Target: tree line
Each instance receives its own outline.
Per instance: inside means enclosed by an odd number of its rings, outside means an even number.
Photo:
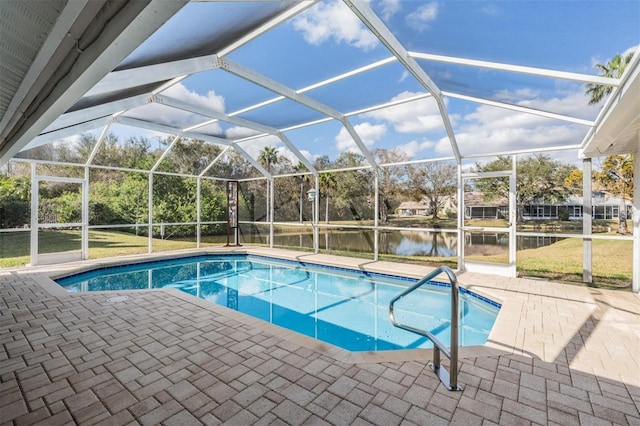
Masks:
[[[155,166],[152,182],[152,220],[154,224],[197,222],[197,175],[229,179],[249,179],[240,182],[239,217],[241,221],[268,221],[267,182],[250,162],[236,151],[198,140],[165,138],[154,141],[143,138],[129,138],[121,143],[114,134],[108,134],[93,157],[89,174],[89,225],[147,224],[149,219],[149,170]],[[379,200],[378,217],[381,224],[387,223],[403,201],[420,201],[431,217],[437,221],[447,200],[455,199],[457,188],[457,166],[450,162],[406,163],[411,159],[401,150],[375,149],[372,153],[378,164]],[[326,156],[316,158],[313,163],[319,174],[319,208],[317,214],[319,222],[373,220],[375,216],[375,173],[361,154],[343,151],[333,162]],[[256,159],[270,173],[276,176],[274,183],[274,222],[305,222],[313,219],[313,204],[307,199],[307,192],[316,186],[313,177],[302,163],[294,164],[273,146],[266,146]],[[517,205],[522,206],[542,200],[548,203],[560,203],[581,190],[581,170],[540,154],[519,160],[517,170]],[[29,225],[31,192],[30,171],[26,163],[15,162],[10,173],[0,174],[0,223],[3,229]],[[40,220],[61,223],[80,222],[81,194],[76,183],[44,182],[40,188]],[[596,187],[628,200],[633,192],[632,156],[607,156],[601,170],[593,175]],[[83,135],[74,148],[64,145],[45,145],[23,153],[23,157],[66,163],[86,163],[97,142],[92,135]],[[226,196],[224,180],[202,178],[200,182],[201,222],[226,221]],[[473,189],[481,192],[487,200],[508,195],[508,182],[501,178],[477,180]],[[84,177],[84,167],[39,163],[38,174],[72,177]],[[499,157],[491,162],[475,165],[472,171],[483,172],[511,169],[511,157]],[[201,231],[204,235],[224,232],[224,226],[206,224]],[[174,236],[193,235],[194,227],[175,228],[171,231]],[[148,231],[144,225],[135,229],[143,235]],[[99,166],[111,166],[134,171],[106,169]]]

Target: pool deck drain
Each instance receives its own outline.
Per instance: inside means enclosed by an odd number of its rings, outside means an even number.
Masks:
[[[107,298],[107,302],[112,303],[116,303],[123,302],[129,299],[129,298],[130,297],[122,295],[124,296],[118,296]]]
[[[547,282],[464,273],[458,276],[463,286],[504,303],[487,346],[467,350],[461,356],[459,382],[465,387],[463,392],[448,392],[426,366],[429,351],[416,359],[407,359],[407,354],[356,355],[222,308],[213,308],[194,298],[172,290],[67,294],[47,277],[68,269],[102,263],[95,261],[72,265],[0,271],[2,304],[0,322],[0,424],[8,424],[260,424],[536,424],[640,424],[640,298],[628,292],[610,291]],[[327,262],[332,264],[395,273],[407,268],[403,265],[268,249],[249,249],[254,253]],[[129,297],[114,304],[107,301],[122,296]]]

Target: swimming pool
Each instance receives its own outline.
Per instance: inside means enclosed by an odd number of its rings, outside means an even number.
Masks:
[[[433,347],[428,339],[395,327],[390,323],[388,309],[389,301],[418,280],[387,275],[278,259],[255,255],[210,255],[103,268],[57,279],[58,284],[71,292],[173,288],[209,301],[244,313],[351,351],[370,351]],[[422,288],[396,304],[396,317],[399,321],[428,330],[448,346],[450,338],[450,287],[439,282]],[[461,288],[460,301],[460,345],[484,345],[501,305]]]

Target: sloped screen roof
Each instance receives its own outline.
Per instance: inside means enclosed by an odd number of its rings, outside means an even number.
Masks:
[[[589,105],[584,86],[589,83],[619,85],[620,79],[595,77],[594,64],[604,63],[616,54],[635,51],[640,43],[640,4],[636,1],[581,2],[565,1],[486,2],[482,1],[430,2],[399,1],[233,2],[189,2],[24,149],[60,141],[73,142],[75,135],[107,127],[121,139],[131,137],[180,136],[230,148],[249,161],[256,159],[259,151],[270,144],[295,162],[326,156],[333,159],[346,150],[356,151],[373,163],[372,151],[378,148],[401,150],[410,161],[457,157],[461,159],[480,155],[580,147],[597,120],[601,106]],[[179,172],[198,175],[205,169],[201,167]],[[166,160],[160,169],[166,169],[173,163]]]

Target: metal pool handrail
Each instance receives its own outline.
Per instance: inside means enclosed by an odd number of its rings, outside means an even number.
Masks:
[[[459,391],[463,388],[457,385],[458,368],[458,350],[459,294],[457,278],[454,273],[449,267],[442,265],[424,277],[420,281],[391,300],[389,306],[389,315],[392,324],[396,327],[404,329],[428,338],[434,343],[434,351],[433,362],[428,365],[435,373],[448,390],[455,391]],[[451,284],[451,336],[450,340],[451,344],[450,348],[443,344],[438,338],[428,331],[419,329],[408,325],[402,324],[397,322],[394,315],[394,305],[396,302],[417,289],[437,276],[444,272],[448,277]],[[441,350],[450,360],[451,366],[451,374],[440,364],[440,354]]]

